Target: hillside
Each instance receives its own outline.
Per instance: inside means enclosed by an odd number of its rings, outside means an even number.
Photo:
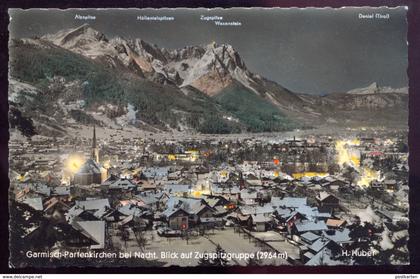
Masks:
[[[10,113],[13,125],[27,134],[66,135],[66,127],[73,125],[95,125],[117,128],[129,125],[147,131],[171,131],[209,133],[272,132],[306,128],[321,125],[382,125],[405,126],[407,121],[408,94],[391,88],[379,87],[376,83],[366,88],[356,89],[346,93],[336,93],[323,96],[296,93],[247,69],[246,63],[231,45],[211,43],[207,45],[186,47],[172,50],[164,49],[140,39],[109,38],[86,24],[75,28],[61,31],[38,38],[12,39],[10,43],[10,84],[9,89]]]

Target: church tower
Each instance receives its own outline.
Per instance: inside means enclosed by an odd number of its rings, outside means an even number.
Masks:
[[[93,131],[92,147],[91,154],[91,158],[97,163],[99,163],[99,150],[97,146],[96,139],[96,132],[95,125]]]

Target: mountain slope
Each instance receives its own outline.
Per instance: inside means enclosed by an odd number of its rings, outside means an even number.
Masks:
[[[75,124],[89,125],[94,123],[101,126],[118,127],[129,125],[152,131],[178,131],[208,133],[273,132],[325,125],[349,126],[372,125],[385,125],[405,126],[407,118],[408,96],[403,89],[396,90],[386,87],[380,87],[375,83],[370,86],[345,93],[337,93],[321,96],[295,93],[280,85],[248,70],[245,63],[236,50],[231,45],[214,43],[200,46],[188,46],[180,49],[168,50],[149,43],[141,39],[108,38],[102,33],[86,25],[64,30],[37,38],[10,40],[10,78],[9,99],[17,122],[27,123],[24,119],[32,119],[35,132],[57,135],[65,135],[67,126]]]
[[[128,107],[131,104],[136,112],[136,121],[130,121],[140,127],[149,126],[159,130],[169,130],[173,129],[209,133],[228,133],[255,130],[249,122],[234,121],[231,113],[218,104],[216,100],[208,96],[194,87],[189,85],[178,87],[172,84],[163,84],[138,75],[129,68],[112,68],[106,66],[101,60],[89,58],[41,40],[37,41],[29,40],[13,40],[10,45],[11,57],[10,64],[12,81],[17,80],[35,88],[41,93],[31,100],[23,99],[15,100],[10,99],[14,109],[35,120],[35,126],[51,135],[59,135],[64,134],[66,121],[74,121],[88,124],[107,125],[97,119],[97,113],[102,113],[113,121],[127,113]],[[22,93],[20,89],[10,88],[10,96],[15,96]],[[269,131],[283,130],[282,125],[276,125]],[[76,103],[82,101],[84,106],[74,107]],[[252,112],[248,115],[252,117]]]
[[[137,119],[162,130],[176,129],[182,126],[189,128],[199,129],[201,124],[210,116],[220,122],[225,122],[216,103],[204,95],[202,100],[196,97],[190,97],[176,87],[155,83],[137,76],[130,72],[116,72],[103,66],[102,64],[66,50],[54,46],[40,47],[20,41],[14,41],[11,45],[11,77],[37,88],[40,92],[36,97],[30,100],[11,101],[24,112],[35,119],[42,116],[55,118],[54,114],[60,111],[62,116],[66,115],[64,106],[81,100],[85,102],[84,111],[91,112],[97,111],[102,105],[114,107],[113,112],[107,115],[118,117],[125,113],[127,104],[133,104],[137,112]],[[16,97],[22,90],[10,88],[10,96]],[[192,118],[195,122],[195,126],[187,124]]]
[[[190,46],[180,49],[168,50],[146,42],[140,39],[124,39],[120,37],[109,39],[103,34],[85,24],[77,28],[60,31],[55,34],[46,35],[41,38],[55,45],[77,53],[89,58],[101,61],[108,61],[109,67],[114,67],[118,63],[125,65],[134,65],[144,74],[145,78],[155,82],[176,85],[180,87],[191,86],[210,96],[214,96],[218,94],[225,88],[236,82],[241,84],[257,94],[267,98],[271,102],[270,98],[274,98],[276,102],[284,107],[288,107],[290,103],[284,97],[294,99],[294,102],[299,102],[299,98],[283,87],[274,82],[265,79],[250,72],[239,54],[231,45],[223,44],[219,45],[214,42],[203,46]],[[281,98],[275,97],[280,94]],[[288,102],[283,105],[283,101]]]
[[[408,93],[408,87],[397,88],[385,87],[380,86],[375,82],[372,83],[366,87],[353,89],[347,92],[347,93],[352,94],[369,94],[388,93]]]
[[[233,114],[233,116],[241,122],[246,123],[248,127],[247,132],[267,132],[275,130],[280,131],[288,130],[299,127],[298,123],[294,123],[278,110],[275,105],[257,95],[249,89],[237,82],[236,82],[225,88],[220,94],[218,94],[215,98],[225,110]]]

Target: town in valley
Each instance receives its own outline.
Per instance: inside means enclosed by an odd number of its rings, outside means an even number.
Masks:
[[[409,265],[409,172],[408,123],[409,93],[406,7],[385,8],[349,7],[340,9],[296,8],[255,9],[249,8],[212,9],[9,9],[8,119],[9,123],[9,265],[13,268],[38,267],[141,267],[312,266]],[[377,15],[385,20],[361,19],[359,15]]]
[[[407,138],[402,131],[364,129],[347,131],[347,138],[326,134],[291,136],[279,134],[226,136],[186,137],[177,139],[173,136],[118,138],[119,131],[107,138],[98,136],[101,127],[87,127],[92,136],[84,138],[67,137],[55,140],[39,137],[23,141],[16,137],[10,144],[10,193],[12,216],[11,227],[14,238],[22,250],[14,252],[21,265],[65,265],[71,263],[122,265],[160,266],[235,265],[298,265],[407,264],[408,188]],[[48,258],[28,257],[28,250],[32,255],[35,251],[52,253],[85,252],[130,253],[130,257],[111,257],[71,258],[65,256]],[[164,255],[187,253],[192,251],[197,255],[186,258],[174,257]],[[240,258],[227,257],[233,253],[242,254]]]

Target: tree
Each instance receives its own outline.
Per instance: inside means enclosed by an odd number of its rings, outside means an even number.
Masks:
[[[405,143],[401,141],[397,143],[397,146],[398,152],[407,153],[408,151],[408,145]]]
[[[217,266],[226,266],[228,263],[228,261],[225,256],[226,254],[225,250],[219,244],[216,246],[216,250],[215,252],[216,256],[212,261],[212,265]]]
[[[353,242],[348,248],[351,251],[371,251],[374,247],[373,243],[378,240],[376,233],[380,232],[382,228],[378,228],[373,224],[366,222],[362,225],[358,216],[354,216],[354,223],[348,227],[350,231],[349,236]],[[351,256],[351,258],[354,262],[355,265],[367,265],[376,263],[374,257],[367,257],[363,255],[358,255],[356,254]],[[348,260],[348,257],[342,256],[337,258],[344,260]]]
[[[210,257],[205,256],[207,255],[207,251],[204,251],[204,255],[203,257],[199,259],[198,264],[200,266],[209,266],[213,265],[213,264],[209,258]]]
[[[129,231],[122,227],[121,230],[121,238],[124,242],[126,249],[127,247],[127,242],[129,239]]]
[[[136,224],[133,228],[134,235],[137,243],[139,247],[143,252],[144,250],[144,249],[147,244],[147,239],[143,230],[140,226],[140,224],[136,223]]]

